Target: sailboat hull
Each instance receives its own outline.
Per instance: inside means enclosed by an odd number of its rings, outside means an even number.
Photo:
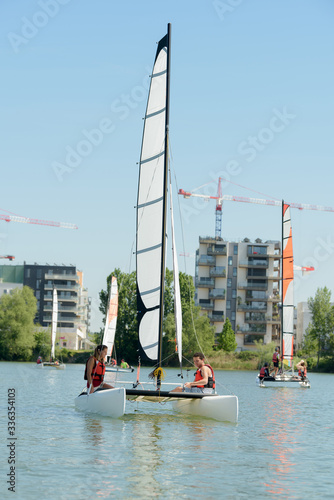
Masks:
[[[225,396],[204,397],[201,399],[180,400],[172,403],[175,411],[187,414],[210,418],[215,420],[237,423],[238,419],[238,397],[231,395],[223,395]]]
[[[44,362],[43,365],[43,367],[52,368],[59,369],[57,370],[62,370],[66,368],[66,365],[62,363],[58,363],[58,364],[51,362]]]
[[[299,376],[277,376],[276,378],[272,377],[265,377],[262,381],[257,376],[256,381],[260,388],[271,387],[275,387],[279,388],[280,387],[297,388],[301,387],[302,388],[311,388],[310,381],[306,378],[305,380],[301,380]]]
[[[114,418],[118,418],[124,415],[125,411],[125,405],[126,401],[124,388],[117,388],[111,389],[100,390],[88,395],[84,393],[75,398],[75,407],[84,411]]]

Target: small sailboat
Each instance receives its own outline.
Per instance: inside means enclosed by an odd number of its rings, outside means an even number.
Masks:
[[[51,339],[51,350],[50,361],[42,363],[43,367],[49,367],[59,369],[65,369],[65,364],[55,359],[55,353],[56,333],[57,329],[58,311],[58,300],[57,291],[54,287],[53,292],[53,303],[52,316]]]
[[[108,353],[107,358],[109,358],[109,361],[106,365],[106,372],[128,373],[134,371],[134,367],[125,368],[121,366],[117,365],[117,363],[113,364],[111,360],[114,360],[116,363],[116,354],[114,354],[114,359],[112,356],[115,351],[115,342],[114,344],[116,330],[118,309],[118,293],[117,278],[112,275],[108,308],[106,317],[105,328],[103,337],[102,344],[108,346]]]
[[[310,388],[310,383],[306,376],[304,379],[294,372],[293,356],[294,322],[294,291],[293,293],[294,281],[293,248],[292,239],[292,230],[290,212],[290,206],[282,201],[282,262],[281,266],[282,284],[281,288],[282,292],[282,309],[280,345],[281,361],[281,370],[276,377],[264,377],[261,381],[258,377],[259,387],[272,386],[281,386],[290,387],[294,385],[306,388]]]

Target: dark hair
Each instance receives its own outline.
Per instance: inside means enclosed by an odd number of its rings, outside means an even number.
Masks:
[[[97,359],[100,357],[101,352],[105,349],[107,349],[107,346],[102,344],[99,345],[95,347],[97,348],[95,348],[93,356]]]
[[[264,367],[268,367],[268,363],[266,361],[264,364]]]
[[[202,360],[206,359],[205,358],[204,354],[200,352],[197,352],[193,354],[193,357],[197,357],[201,359]]]

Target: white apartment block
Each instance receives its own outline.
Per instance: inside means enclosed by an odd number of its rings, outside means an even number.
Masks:
[[[277,241],[267,241],[263,243],[259,238],[253,243],[246,238],[241,242],[227,242],[220,238],[206,237],[199,237],[199,248],[196,253],[196,271],[195,275],[196,305],[200,306],[203,314],[208,314],[211,323],[215,326],[216,334],[221,332],[226,318],[230,319],[238,345],[237,350],[250,350],[255,348],[253,340],[262,340],[265,344],[274,341],[278,341],[280,332],[280,317],[278,305],[280,300],[279,288],[280,276],[281,243]]]

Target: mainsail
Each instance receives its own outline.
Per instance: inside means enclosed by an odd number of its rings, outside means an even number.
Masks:
[[[57,291],[54,287],[53,292],[53,299],[52,318],[51,339],[51,355],[52,361],[55,357],[55,350],[56,332],[57,328],[58,312],[58,304]]]
[[[141,152],[137,205],[137,232],[136,257],[137,279],[137,299],[139,334],[139,341],[144,355],[152,360],[161,362],[163,306],[163,293],[165,270],[166,203],[167,187],[168,113],[169,91],[169,55],[170,27],[168,27],[168,34],[159,42],[154,63],[145,118]]]
[[[290,368],[293,358],[293,333],[294,311],[293,283],[294,278],[293,259],[292,231],[290,213],[290,206],[282,202],[282,207],[283,211],[282,216],[282,281],[282,347],[283,363],[288,365]]]
[[[102,344],[108,346],[107,356],[112,356],[115,334],[116,330],[118,307],[118,295],[117,278],[112,275],[110,290],[109,302],[108,307],[106,318],[104,334]]]

